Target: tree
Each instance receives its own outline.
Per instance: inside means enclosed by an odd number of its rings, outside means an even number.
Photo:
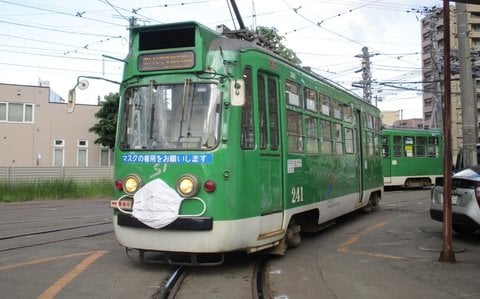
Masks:
[[[269,48],[280,56],[295,64],[300,64],[301,60],[297,56],[294,51],[286,47],[282,42],[283,39],[285,39],[284,37],[279,35],[277,29],[273,27],[270,28],[262,26],[258,26],[257,31],[260,36],[262,40],[267,45],[263,45]]]
[[[88,130],[90,132],[95,132],[99,137],[94,142],[113,149],[115,144],[116,129],[117,123],[117,118],[120,98],[118,93],[111,93],[103,98],[106,100],[102,103],[100,110],[95,113],[95,117],[100,121]]]

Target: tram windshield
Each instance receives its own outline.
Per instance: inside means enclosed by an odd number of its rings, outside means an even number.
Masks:
[[[156,85],[152,82],[149,86],[132,87],[126,90],[123,103],[125,105],[120,126],[120,149],[125,150],[208,150],[216,147],[219,139],[220,109],[221,94],[215,84],[195,83],[187,80],[182,84]]]

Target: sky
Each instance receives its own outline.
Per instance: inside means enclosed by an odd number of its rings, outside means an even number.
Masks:
[[[309,66],[317,73],[362,96],[362,90],[352,86],[361,80],[361,60],[362,48],[367,47],[371,63],[373,104],[378,106],[382,111],[400,111],[403,119],[422,118],[421,73],[421,21],[426,11],[435,6],[442,7],[443,0],[265,0],[235,0],[244,24],[251,29],[258,26],[273,27],[284,38],[283,43],[295,52],[305,66]],[[232,30],[240,28],[228,0],[89,0],[75,1],[53,0],[0,0],[0,83],[27,85],[38,85],[40,81],[48,81],[51,88],[66,100],[69,91],[77,82],[78,76],[100,77],[113,81],[121,81],[123,66],[119,60],[126,56],[128,49],[128,30],[130,17],[135,17],[138,25],[148,25],[187,21],[196,21],[214,29],[222,23]],[[118,91],[118,85],[106,81],[89,79],[89,88],[77,92],[78,103],[95,104],[97,99]]]

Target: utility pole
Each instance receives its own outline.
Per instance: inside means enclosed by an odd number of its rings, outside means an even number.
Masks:
[[[373,55],[374,54],[369,54],[368,49],[367,47],[363,47],[362,50],[362,54],[357,55],[354,57],[362,58],[362,63],[361,61],[362,68],[358,72],[362,71],[362,81],[357,82],[355,83],[360,84],[360,86],[363,90],[363,98],[365,102],[371,103],[372,101],[372,89],[371,91],[372,76],[370,66],[370,59]]]
[[[451,146],[451,88],[450,55],[450,13],[449,0],[443,0],[443,20],[444,28],[443,32],[444,42],[444,108],[443,112],[444,120],[443,124],[444,132],[444,164],[443,175],[444,179],[443,190],[443,196],[444,200],[443,205],[443,246],[440,252],[439,261],[444,262],[456,262],[452,244],[452,203],[451,205],[452,179],[451,171],[452,167]]]
[[[463,155],[464,167],[470,167],[477,164],[476,150],[477,136],[477,106],[473,81],[472,74],[472,58],[469,39],[468,20],[467,4],[463,3],[456,3],[457,29],[458,49],[460,77],[461,102],[462,120],[463,148],[464,157]]]
[[[442,127],[443,121],[443,116],[442,118],[443,110],[442,103],[441,101],[442,89],[440,77],[440,69],[439,65],[440,61],[440,53],[438,45],[437,28],[437,21],[441,16],[441,11],[435,10],[430,10],[432,20],[430,24],[431,35],[430,36],[430,41],[432,46],[431,50],[432,64],[433,70],[432,68],[433,80],[434,88],[432,92],[433,98],[433,105],[432,114],[430,119],[429,128],[438,128]]]

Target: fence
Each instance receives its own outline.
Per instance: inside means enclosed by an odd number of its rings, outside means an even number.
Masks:
[[[60,179],[64,180],[67,179],[71,179],[77,182],[88,182],[100,180],[113,180],[113,167],[0,167],[0,182],[3,181],[15,183],[15,182],[36,181]]]

